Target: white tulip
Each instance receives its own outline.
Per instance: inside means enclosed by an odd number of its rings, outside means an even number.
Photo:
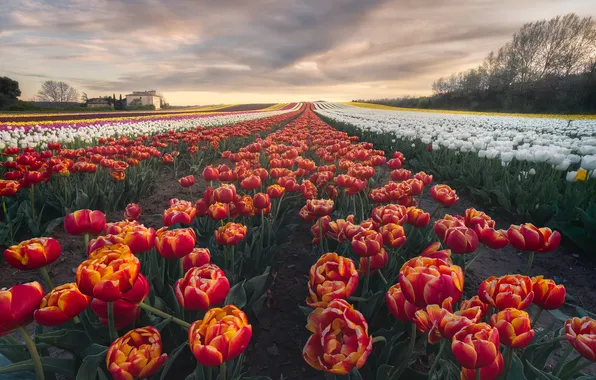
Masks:
[[[581,161],[581,167],[589,171],[596,170],[596,155],[587,155],[589,156],[584,156]]]
[[[575,171],[569,171],[566,176],[566,180],[569,182],[575,182],[576,180],[576,176],[577,172]]]

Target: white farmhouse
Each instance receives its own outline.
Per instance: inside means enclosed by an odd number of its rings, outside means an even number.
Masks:
[[[161,98],[154,89],[149,91],[133,91],[133,93],[126,95],[126,102],[127,106],[144,105],[142,106],[149,105],[154,105],[156,110],[160,108],[161,102]]]

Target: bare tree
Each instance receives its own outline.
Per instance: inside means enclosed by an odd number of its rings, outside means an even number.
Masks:
[[[47,81],[43,83],[41,88],[38,92],[37,96],[39,100],[43,101],[59,103],[70,102],[77,102],[79,99],[79,95],[77,90],[70,86],[66,83],[61,81]]]

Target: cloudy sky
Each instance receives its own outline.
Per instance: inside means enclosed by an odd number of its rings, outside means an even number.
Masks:
[[[24,100],[31,100],[44,80],[63,80],[91,96],[125,93],[135,90],[155,89],[164,93],[171,104],[185,105],[225,103],[280,102],[323,99],[332,101],[428,94],[432,83],[437,77],[476,66],[489,51],[502,46],[523,23],[572,12],[585,16],[596,16],[596,0],[237,0],[0,0],[0,75],[19,80]]]

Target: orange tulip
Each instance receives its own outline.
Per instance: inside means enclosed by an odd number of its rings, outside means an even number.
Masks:
[[[205,248],[195,248],[192,252],[187,255],[183,257],[183,271],[186,273],[189,269],[202,266],[209,263],[211,259],[211,255],[209,249]]]
[[[436,221],[434,225],[434,231],[438,238],[444,241],[446,233],[448,229],[454,227],[465,226],[462,219],[459,215],[453,216],[446,214],[443,218]]]
[[[411,171],[404,169],[395,169],[390,172],[390,176],[392,181],[404,181],[408,180],[411,176],[412,175]]]
[[[430,222],[430,214],[421,209],[414,207],[409,207],[407,214],[407,223],[415,227],[420,228],[426,227]]]
[[[121,244],[115,244],[117,245],[105,246],[91,253],[88,259],[82,262],[77,269],[76,274],[76,278],[77,286],[83,294],[94,297],[106,302],[114,301],[122,297],[124,293],[131,289],[139,274],[140,270],[140,261],[133,255],[128,246]]]
[[[392,223],[402,225],[406,223],[408,219],[408,210],[406,207],[399,205],[391,204],[386,206],[379,206],[373,209],[371,213],[371,216],[374,221],[380,224],[387,224]]]
[[[7,290],[0,289],[0,336],[3,336],[22,326],[29,324],[33,319],[34,311],[39,308],[44,294],[43,288],[37,281],[28,283],[15,285]]]
[[[261,178],[257,175],[250,175],[242,180],[240,184],[241,188],[247,191],[254,190],[261,187],[262,183],[262,182]]]
[[[596,361],[596,320],[586,316],[580,319],[576,317],[567,320],[564,325],[567,340],[578,352],[583,357],[591,361]]]
[[[509,244],[509,240],[508,236],[507,231],[503,230],[496,230],[489,226],[488,222],[479,222],[474,227],[475,231],[478,236],[480,242],[493,249],[499,249],[503,248]]]
[[[384,242],[383,236],[379,233],[373,230],[364,230],[355,235],[352,239],[352,244],[351,242],[352,249],[358,256],[363,257],[371,257],[377,255],[381,250]],[[391,237],[393,237],[393,231],[399,231],[397,230],[391,230]]]
[[[274,185],[269,186],[266,191],[270,198],[275,199],[281,198],[284,194],[286,190],[284,187],[277,184],[272,184]]]
[[[27,240],[8,248],[4,251],[4,258],[8,264],[19,270],[29,270],[38,269],[52,263],[58,259],[62,251],[60,244],[53,238],[36,238]]]
[[[345,219],[338,219],[329,223],[329,229],[328,233],[331,237],[339,242],[343,242],[347,240],[347,238],[344,233],[344,229],[347,224],[353,224],[354,220],[354,215],[350,215]]]
[[[487,313],[488,309],[488,305],[481,300],[478,296],[473,296],[471,299],[462,301],[460,308],[460,314],[468,316],[471,320],[470,316],[477,316],[477,322],[484,317]]]
[[[300,186],[300,190],[304,197],[309,200],[314,199],[317,197],[318,192],[316,187],[311,181],[307,180],[303,180],[301,185]]]
[[[124,243],[124,239],[119,235],[106,235],[104,236],[100,236],[95,239],[92,239],[89,243],[87,249],[87,254],[89,255],[96,250],[102,247],[122,243]]]
[[[204,177],[205,181],[213,181],[218,179],[219,175],[219,171],[215,168],[214,168],[210,165],[205,167],[202,173],[203,177]]]
[[[67,215],[65,216],[64,223],[64,227],[67,233],[74,235],[81,235],[85,234],[98,235],[102,232],[106,224],[106,219],[105,214],[98,210],[81,209]]]
[[[126,176],[126,175],[124,171],[113,171],[111,174],[112,179],[118,182],[121,182],[125,180]]]
[[[431,194],[434,200],[439,203],[445,206],[451,206],[456,203],[459,199],[455,191],[448,186],[443,184],[439,184],[441,185],[436,185],[431,188]]]
[[[177,280],[174,286],[174,291],[180,306],[188,310],[207,310],[211,307],[224,301],[230,289],[230,284],[223,270],[213,264],[204,264],[203,266],[189,269],[182,279]]]
[[[120,234],[125,228],[132,226],[138,226],[142,225],[140,223],[136,221],[131,221],[125,220],[123,221],[110,223],[106,223],[105,226],[104,232],[105,234],[116,235]]]
[[[34,318],[37,323],[44,326],[58,326],[72,319],[86,309],[92,298],[81,293],[75,283],[68,283],[63,285],[56,287],[43,297],[39,309],[34,312]]]
[[[462,367],[469,369],[475,369],[485,367],[491,365],[497,358],[500,353],[500,342],[498,330],[485,323],[477,323],[465,327],[454,335],[451,346],[453,354]]]
[[[254,195],[253,203],[255,208],[260,209],[265,209],[271,206],[271,201],[269,195],[265,193],[258,193]]]
[[[508,308],[514,308],[522,310],[528,307],[532,302],[534,298],[534,293],[532,287],[532,282],[529,277],[520,275],[508,275],[501,277],[490,277],[480,284],[478,293],[479,299],[497,309],[502,310]]]
[[[221,308],[211,308],[205,315],[202,320],[195,321],[188,330],[188,338],[191,351],[199,363],[204,366],[217,366],[238,356],[246,349],[250,341],[252,334],[252,327],[249,323],[245,313],[233,305],[228,305]]]
[[[465,225],[469,228],[475,229],[476,225],[480,224],[487,227],[494,228],[496,224],[494,220],[486,214],[473,208],[469,208],[465,210],[464,221]]]
[[[404,229],[401,225],[393,223],[389,223],[380,227],[380,232],[382,236],[383,244],[388,247],[395,248],[401,247],[406,242],[406,238]]]
[[[161,256],[170,259],[176,259],[184,257],[194,249],[196,242],[196,232],[191,228],[187,228],[171,230],[167,230],[167,227],[163,227],[156,231],[155,246]]]
[[[154,247],[155,243],[156,231],[152,228],[148,228],[143,225],[125,227],[119,235],[121,237],[124,244],[128,245],[132,252],[136,254],[148,251]]]
[[[208,209],[207,216],[215,220],[221,220],[226,218],[230,212],[229,209],[229,204],[227,203],[215,202],[215,203],[211,204]]]
[[[255,210],[253,198],[249,195],[244,195],[237,200],[232,204],[238,214],[244,216],[255,216]],[[233,213],[230,211],[231,215]]]
[[[119,330],[131,324],[136,320],[140,313],[139,304],[146,299],[150,291],[150,286],[148,281],[143,274],[140,273],[133,285],[131,289],[124,293],[122,297],[113,302],[115,328]],[[91,308],[98,317],[101,324],[107,327],[109,326],[108,315],[108,303],[95,297],[91,302]]]
[[[351,259],[337,255],[336,253],[326,253],[320,257],[314,265],[310,269],[308,287],[309,295],[305,301],[311,308],[325,307],[334,299],[345,299],[353,294],[357,287],[358,283],[358,273],[354,263]]]
[[[306,362],[314,368],[338,375],[344,375],[350,373],[353,368],[360,369],[365,363],[372,350],[372,338],[368,334],[368,325],[362,314],[345,300],[339,299],[331,302],[327,308],[319,308],[312,312],[308,318],[307,329],[313,333],[307,342],[303,350],[303,356]]]
[[[498,329],[501,343],[508,347],[515,348],[525,348],[533,340],[535,333],[531,326],[531,322],[529,314],[527,312],[513,308],[508,308],[496,314],[493,314],[490,321],[492,326]]]
[[[150,377],[161,369],[167,360],[167,354],[162,353],[162,342],[160,334],[158,330],[152,326],[148,326],[143,328],[137,328],[128,332],[123,336],[114,341],[110,346],[106,355],[106,366],[115,380],[130,380],[134,378],[146,378]]]
[[[247,231],[247,226],[243,225],[239,223],[234,223],[230,222],[225,225],[220,227],[214,231],[214,235],[218,244],[221,245],[236,245],[245,238]]]
[[[562,285],[558,285],[552,280],[543,278],[543,276],[532,277],[534,297],[533,303],[545,310],[554,310],[559,308],[564,304],[566,296],[566,288]]]
[[[388,291],[385,296],[386,302],[390,312],[391,312],[396,319],[406,322],[412,321],[417,310],[418,310],[416,306],[408,301],[406,299],[402,291],[399,283],[392,286]]]
[[[407,300],[419,307],[425,307],[431,304],[442,304],[447,298],[451,297],[453,302],[458,302],[461,298],[464,285],[464,274],[461,267],[451,264],[441,259],[424,257],[419,256],[409,260],[402,266],[399,276],[399,281],[402,290]]]
[[[428,186],[432,182],[433,176],[431,175],[426,174],[426,173],[422,171],[415,174],[414,178],[419,180],[422,181],[424,186]]]

